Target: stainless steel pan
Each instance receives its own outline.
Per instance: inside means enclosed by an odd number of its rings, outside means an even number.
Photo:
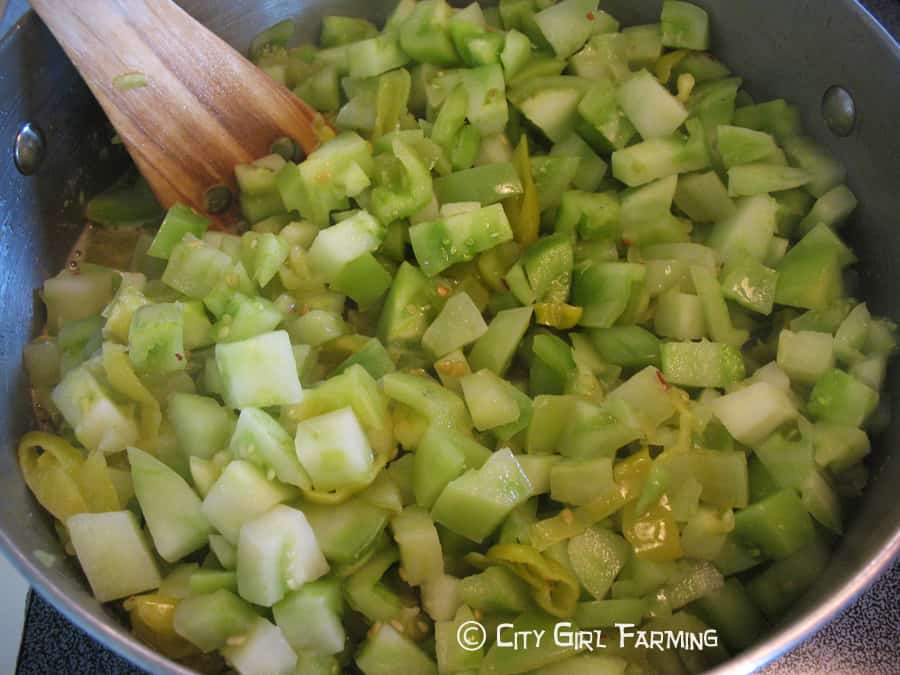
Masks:
[[[81,197],[109,184],[127,162],[121,151],[109,146],[110,131],[100,111],[55,42],[33,14],[23,17],[0,44],[0,137],[10,144],[24,121],[38,124],[46,138],[46,154],[35,175],[26,178],[16,170],[11,153],[0,155],[0,451],[0,547],[43,596],[95,638],[152,673],[187,673],[133,638],[110,610],[93,601],[77,568],[62,555],[50,521],[27,492],[14,461],[14,446],[31,423],[21,358],[22,348],[43,320],[34,290],[60,267],[81,226]],[[784,97],[800,105],[805,128],[848,166],[850,185],[861,205],[846,233],[863,262],[858,268],[861,292],[876,312],[900,320],[900,136],[900,48],[854,0],[695,0],[710,11],[716,52],[741,76],[750,92],[760,99]],[[897,481],[900,476],[900,367],[888,373],[893,422],[880,438],[870,461],[873,482],[859,505],[840,549],[818,584],[769,637],[716,672],[747,672],[776,658],[831,620],[891,564],[900,549],[900,509],[897,504]],[[299,10],[301,38],[311,41],[316,37],[321,15],[344,12],[382,20],[393,2],[384,0],[184,0],[181,5],[237,47],[243,49],[258,30]],[[856,107],[856,123],[849,135],[838,137],[825,124],[821,110],[824,93],[834,85],[845,87]],[[659,0],[604,0],[602,5],[626,23],[655,21],[659,11]],[[47,567],[39,562],[38,550],[58,554],[58,563]]]

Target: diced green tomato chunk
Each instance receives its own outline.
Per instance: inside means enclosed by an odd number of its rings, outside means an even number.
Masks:
[[[295,359],[287,332],[282,330],[263,334],[240,342],[218,344],[215,351],[217,368],[222,379],[225,401],[231,407],[235,408],[289,405],[298,402],[302,395]]]
[[[480,469],[471,469],[447,485],[435,503],[432,512],[435,520],[455,532],[475,542],[481,542],[492,532],[513,509],[531,496],[532,488],[520,465],[509,449],[501,449],[494,453]]]
[[[82,513],[70,517],[66,524],[69,536],[79,562],[98,601],[106,602],[140,593],[158,587],[161,581],[159,571],[148,542],[143,534],[133,513],[128,510],[103,513]]]
[[[315,489],[326,491],[363,484],[370,479],[374,457],[367,437],[352,408],[347,407],[299,422],[295,438],[296,452],[302,466],[309,476]]]
[[[309,581],[314,581],[328,572],[329,567],[320,549],[315,536],[303,512],[284,505],[277,505],[264,514],[246,522],[241,527],[237,550],[238,591],[242,597],[252,603],[269,607],[282,599],[287,592],[296,590]]]
[[[209,523],[201,508],[201,500],[181,476],[158,459],[136,448],[129,448],[128,453],[135,493],[157,550],[167,562],[173,562],[207,544],[210,531]]]

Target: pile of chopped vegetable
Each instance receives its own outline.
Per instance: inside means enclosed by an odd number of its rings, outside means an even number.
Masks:
[[[819,577],[844,526],[846,503],[863,490],[870,439],[888,415],[878,398],[897,328],[853,298],[846,271],[857,260],[836,232],[857,205],[840,164],[799,131],[797,109],[783,100],[755,102],[728,68],[709,54],[708,15],[694,4],[665,0],[660,23],[623,28],[593,0],[501,0],[499,7],[452,9],[442,0],[402,0],[381,31],[366,19],[325,16],[319,46],[288,47],[294,23],[279,23],[253,40],[251,58],[324,114],[323,144],[305,159],[287,138],[274,143],[272,155],[235,168],[246,231],[239,235],[210,229],[211,221],[183,205],[163,215],[143,184],[119,186],[89,203],[89,219],[134,234],[134,253],[125,272],[93,250],[44,283],[48,334],[28,345],[25,356],[35,399],[48,425],[23,437],[18,455],[27,486],[55,520],[67,551],[76,556],[98,601],[124,601],[136,636],[173,658],[208,671],[228,666],[246,675],[334,673],[355,668],[366,675],[699,672],[755,642]],[[591,630],[630,622],[653,630],[718,631],[720,644],[704,651],[643,649],[611,639],[602,655],[552,643],[517,651],[493,643],[497,624],[551,631],[558,620]],[[488,629],[485,647],[469,652],[456,640],[458,627],[477,618]]]

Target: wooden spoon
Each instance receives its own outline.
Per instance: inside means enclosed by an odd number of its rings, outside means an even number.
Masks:
[[[308,154],[318,143],[313,123],[316,112],[169,0],[31,0],[31,4],[50,29],[97,98],[142,173],[164,208],[181,201],[205,213],[204,195],[210,187],[223,184],[235,189],[234,166],[269,154],[272,141],[282,137],[292,138]],[[141,74],[147,85],[123,90],[120,76],[131,73]]]

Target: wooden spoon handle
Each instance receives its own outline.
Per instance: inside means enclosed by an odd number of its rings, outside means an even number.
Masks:
[[[272,141],[284,135],[293,139],[308,153],[318,145],[312,122],[317,113],[169,0],[32,0],[32,5],[56,37],[95,95],[158,199],[166,207],[180,201],[204,212],[204,194],[208,188],[219,183],[235,188],[233,167],[269,153]],[[113,83],[119,75],[138,72],[146,78],[146,86],[124,90]]]

